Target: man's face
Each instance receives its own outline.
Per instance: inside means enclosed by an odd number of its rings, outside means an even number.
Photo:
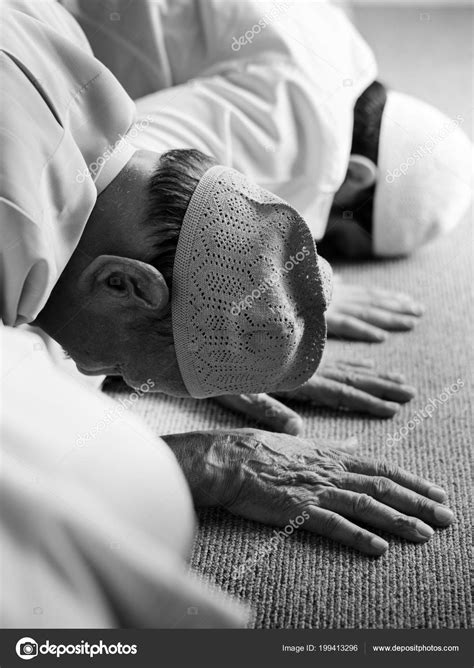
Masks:
[[[79,314],[76,319],[63,329],[58,339],[66,352],[74,361],[79,371],[87,376],[103,375],[121,376],[129,386],[137,388],[145,382],[152,387],[154,392],[163,392],[171,395],[184,397],[189,396],[180,375],[172,339],[170,335],[160,332],[157,325],[143,319],[141,323],[131,322],[127,319],[115,317],[111,314],[99,313],[86,309],[83,313]]]

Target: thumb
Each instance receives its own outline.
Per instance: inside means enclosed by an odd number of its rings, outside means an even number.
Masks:
[[[298,414],[276,399],[266,394],[242,394],[240,395],[225,395],[214,398],[219,404],[253,419],[259,424],[273,431],[290,434],[295,436],[301,433],[303,426],[302,418]]]

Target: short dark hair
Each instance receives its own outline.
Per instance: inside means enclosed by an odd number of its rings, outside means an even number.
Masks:
[[[375,81],[364,90],[357,100],[354,109],[354,120],[351,153],[365,156],[377,165],[378,162],[379,141],[382,117],[387,98],[387,89],[380,81]],[[372,237],[373,215],[373,204],[376,185],[374,184],[360,193],[357,202],[353,204],[353,208],[356,220],[367,233]]]
[[[362,155],[372,160],[376,165],[378,160],[378,150],[382,117],[387,97],[386,87],[380,81],[375,81],[367,87],[357,100],[354,109],[354,120],[352,140],[351,153]]]
[[[144,260],[160,271],[166,282],[171,298],[173,268],[179,236],[183,220],[190,201],[199,181],[207,170],[218,163],[215,159],[195,149],[173,149],[162,154],[148,184],[146,214],[144,220],[144,226],[149,238],[149,251]],[[143,322],[135,322],[134,329],[141,331],[145,329],[159,339],[161,345],[171,345],[173,340],[171,316],[171,304],[169,303],[165,311],[161,313],[158,320],[146,318]]]
[[[199,181],[207,170],[218,163],[215,159],[195,149],[176,149],[165,152],[161,157],[158,164],[149,181],[147,214],[145,220],[145,224],[149,234],[150,242],[150,257],[147,261],[162,273],[171,293],[173,267],[178,240],[183,220],[191,198]]]

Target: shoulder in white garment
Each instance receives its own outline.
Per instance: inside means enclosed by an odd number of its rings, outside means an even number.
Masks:
[[[2,319],[8,326],[32,321],[44,305],[55,283],[74,251],[99,192],[109,184],[130,158],[133,148],[117,144],[133,123],[135,106],[114,77],[92,54],[86,38],[74,19],[58,3],[47,0],[37,3],[24,0],[7,0],[1,4],[0,61],[4,104],[0,105],[0,123],[5,130],[1,139],[1,178],[0,203],[2,220],[1,235],[1,261],[6,278],[1,287]]]
[[[128,92],[137,92],[136,81],[130,79],[130,72],[139,69],[142,77],[137,104],[137,131],[131,140],[135,147],[152,149],[161,152],[174,148],[193,147],[215,156],[219,162],[235,168],[290,202],[306,219],[317,239],[323,236],[332,199],[345,177],[351,145],[354,104],[360,94],[376,77],[376,66],[372,52],[341,10],[326,3],[272,3],[230,1],[225,3],[207,0],[202,2],[172,4],[143,2],[133,16],[134,26],[140,25],[141,45],[135,44],[124,23],[119,27],[121,39],[132,42],[126,54],[113,60],[109,54],[107,62]],[[150,62],[154,67],[159,85],[155,89],[146,74]],[[113,49],[115,28],[107,36]],[[144,74],[138,62],[132,67],[135,57],[144,62]],[[102,43],[101,51],[107,59],[106,45]],[[80,11],[87,12],[87,5],[83,1]],[[191,21],[193,15],[200,17],[200,21]]]

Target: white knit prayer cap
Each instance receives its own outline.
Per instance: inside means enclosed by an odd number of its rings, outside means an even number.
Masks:
[[[396,91],[389,91],[382,118],[379,144],[378,161],[379,172],[374,201],[373,252],[379,256],[394,256],[406,254],[442,233],[450,231],[461,219],[471,201],[473,186],[473,146],[460,127],[464,121],[461,115],[451,119],[432,106],[413,97]]]
[[[258,186],[233,169],[218,165],[209,169],[200,180],[187,209],[178,241],[173,273],[172,316],[175,350],[182,378],[190,395],[199,398],[228,394],[268,392],[298,387],[313,375],[320,362],[326,339],[325,313],[331,290],[331,271],[329,265],[318,256],[310,230],[297,211],[280,198]]]

